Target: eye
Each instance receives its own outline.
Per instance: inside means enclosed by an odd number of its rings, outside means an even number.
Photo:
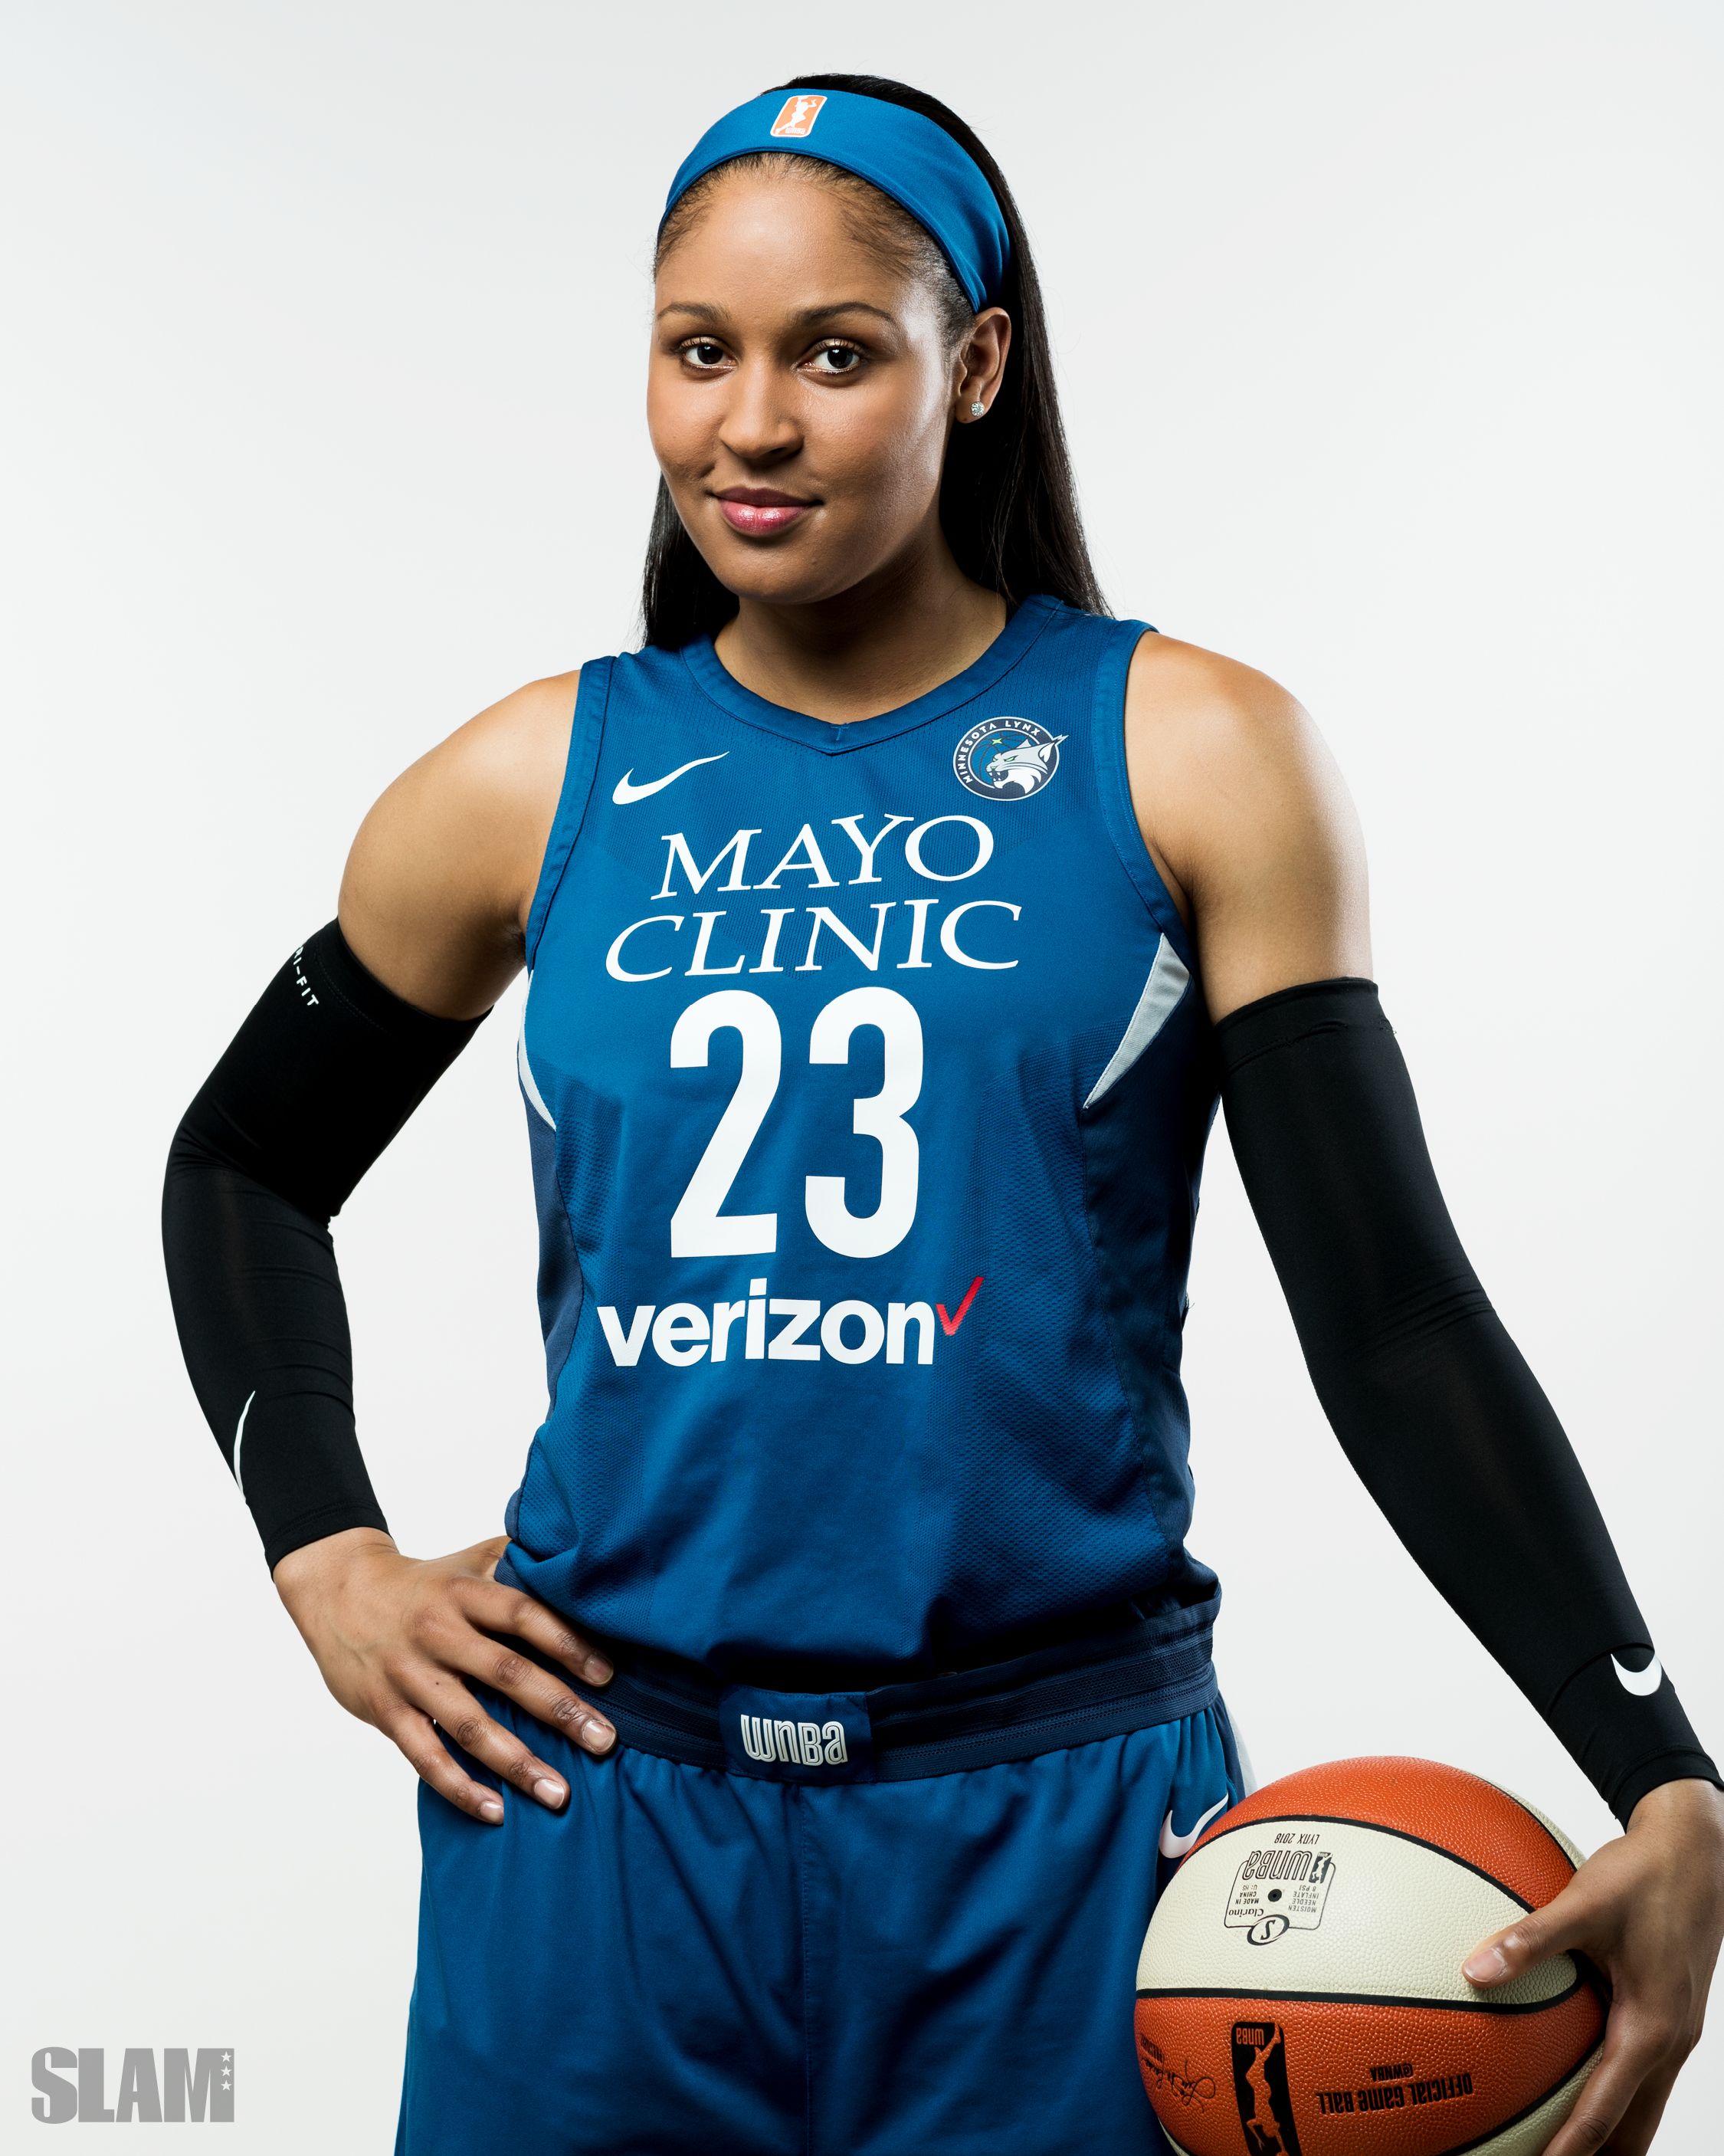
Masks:
[[[866,357],[856,346],[835,341],[823,345],[811,356],[808,364],[811,371],[821,378],[842,378],[862,371]]]
[[[695,372],[717,372],[727,357],[722,346],[710,339],[694,338],[679,346],[680,354]]]

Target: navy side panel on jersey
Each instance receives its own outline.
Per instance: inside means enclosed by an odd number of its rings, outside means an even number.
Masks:
[[[508,1515],[512,1577],[596,1630],[695,1659],[726,1676],[800,1658],[823,1669],[934,1668],[1000,1635],[1137,1597],[1144,1608],[1206,1599],[1214,1578],[1183,1552],[1192,1496],[1178,1353],[1190,1237],[1214,1089],[1192,947],[1131,819],[1121,736],[1125,674],[1142,629],[1033,598],[964,674],[898,711],[838,726],[769,704],[728,675],[708,641],[583,667],[565,787],[528,930],[530,986],[520,1052],[542,1232],[541,1292],[552,1399]]]

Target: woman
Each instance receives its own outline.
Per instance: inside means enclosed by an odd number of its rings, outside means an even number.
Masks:
[[[1586,1950],[1615,1985],[1606,2051],[1553,2149],[1643,2151],[1698,2025],[1724,1918],[1724,1802],[1667,1681],[1568,1443],[1471,1275],[1436,1191],[1405,1071],[1371,984],[1362,851],[1342,787],[1299,706],[1251,669],[1106,613],[1075,511],[1032,262],[1005,182],[971,131],[935,100],[875,78],[806,76],[748,103],[711,129],[676,176],[659,238],[648,417],[663,476],[645,578],[645,648],[516,691],[414,764],[365,819],[331,923],[293,954],[190,1111],[175,1145],[164,1216],[177,1312],[198,1394],[257,1520],[278,1588],[337,1698],[393,1738],[420,1774],[424,1893],[399,2149],[1054,2151],[1163,2147],[1122,2032],[1136,1953],[1159,1879],[1244,1779],[1208,1656],[1216,1578],[1183,1547],[1191,1503],[1178,1348],[1200,1158],[1218,1095],[1331,1420],[1398,1532],[1583,1765],[1627,1826],[1552,1906],[1478,1948],[1467,1975],[1487,1986],[1562,1948]],[[329,1218],[523,963],[532,975],[519,1055],[540,1209],[550,1405],[500,1536],[434,1562],[396,1551],[358,1455]]]

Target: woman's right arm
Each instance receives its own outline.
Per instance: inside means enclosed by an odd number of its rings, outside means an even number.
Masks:
[[[459,1768],[437,1734],[439,1723],[490,1770],[554,1807],[567,1794],[556,1773],[482,1712],[463,1678],[477,1677],[599,1752],[614,1734],[586,1702],[495,1634],[521,1638],[593,1684],[609,1671],[555,1614],[492,1577],[504,1537],[437,1561],[413,1560],[397,1551],[370,1486],[353,1424],[346,1318],[328,1222],[521,965],[526,921],[560,788],[576,684],[572,675],[530,685],[472,721],[402,775],[366,818],[346,865],[337,918],[306,941],[275,977],[183,1118],[170,1156],[162,1218],[169,1279],[185,1357],[203,1408],[257,1522],[278,1589],[338,1699],[390,1736],[427,1781],[475,1817],[500,1818],[500,1799]]]

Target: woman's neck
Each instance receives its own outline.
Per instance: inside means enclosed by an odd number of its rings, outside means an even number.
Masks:
[[[727,671],[745,687],[771,701],[835,723],[859,720],[898,708],[949,680],[977,659],[1003,629],[1008,611],[1002,597],[965,577],[941,534],[937,549],[896,562],[832,599],[791,607],[742,597],[737,615],[717,634],[714,646]]]

